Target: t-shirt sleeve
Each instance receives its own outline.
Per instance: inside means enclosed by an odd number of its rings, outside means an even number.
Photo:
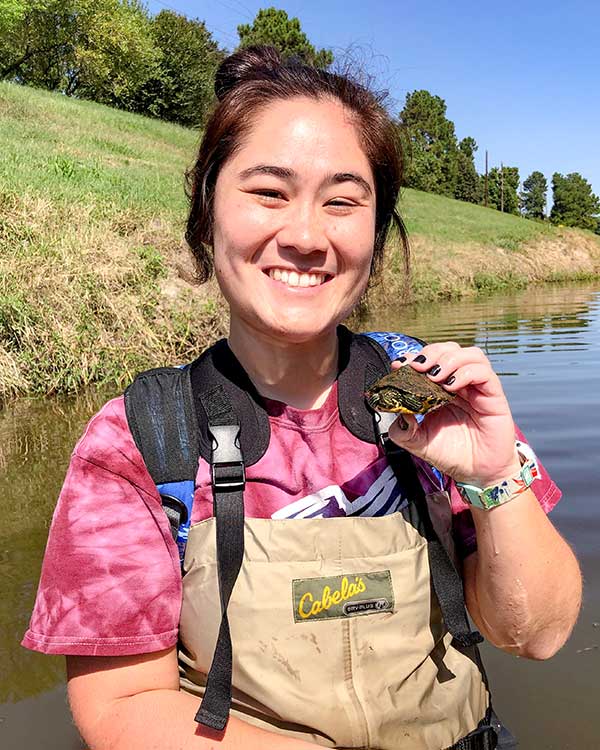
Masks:
[[[453,480],[447,480],[447,488],[450,494],[453,516],[453,533],[457,552],[462,560],[477,550],[477,546],[475,528],[471,512],[468,504],[464,502]],[[537,459],[538,468],[541,476],[532,483],[531,488],[544,511],[548,514],[556,505],[561,498],[562,492],[554,482],[541,462]],[[516,439],[529,446],[527,441],[520,429],[516,426]]]
[[[51,654],[113,656],[153,652],[173,646],[176,642],[181,601],[181,577],[177,550],[157,492],[128,429],[123,402],[122,398],[109,402],[91,421],[74,451],[52,521],[33,613],[22,646]]]

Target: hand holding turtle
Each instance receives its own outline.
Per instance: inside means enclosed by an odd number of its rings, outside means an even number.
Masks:
[[[444,406],[428,413],[419,425],[412,414],[403,414],[390,428],[389,435],[391,439],[414,455],[425,460],[455,480],[483,487],[490,486],[518,472],[520,465],[515,449],[515,429],[510,409],[499,379],[483,351],[476,347],[460,347],[455,341],[427,345],[405,365],[411,367],[456,396]],[[401,363],[393,363],[392,368],[401,367]]]

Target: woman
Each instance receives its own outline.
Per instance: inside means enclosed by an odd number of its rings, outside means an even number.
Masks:
[[[372,94],[344,78],[280,60],[270,48],[249,48],[226,59],[216,78],[217,106],[208,124],[191,177],[191,208],[187,236],[205,280],[213,268],[231,313],[227,355],[247,377],[257,415],[267,414],[270,434],[261,456],[246,462],[244,558],[228,609],[233,645],[233,710],[224,733],[217,733],[193,721],[221,624],[216,564],[211,476],[207,460],[199,460],[182,589],[177,550],[157,491],[133,439],[122,398],[109,402],[93,420],[76,448],[53,521],[36,607],[24,644],[39,651],[67,654],[70,702],[76,722],[90,748],[156,748],[273,747],[473,748],[494,746],[489,732],[479,741],[489,716],[489,696],[473,639],[456,637],[456,621],[435,573],[431,521],[452,555],[457,541],[467,609],[478,628],[494,645],[522,656],[548,658],[564,643],[576,619],[580,600],[580,576],[575,557],[545,517],[560,493],[538,465],[532,471],[543,476],[526,487],[515,442],[517,433],[499,380],[482,351],[448,342],[423,346],[408,337],[381,335],[367,346],[415,368],[457,396],[451,404],[426,416],[419,426],[412,416],[389,427],[389,438],[406,451],[395,453],[351,426],[362,419],[357,399],[345,399],[342,381],[362,387],[373,363],[358,365],[365,337],[351,338],[337,327],[359,301],[380,261],[388,229],[398,219],[395,208],[401,177],[391,122]],[[482,489],[500,485],[510,479],[502,504],[489,510],[472,507],[472,522],[458,496],[456,481],[465,499],[476,503]],[[191,386],[203,387],[192,364]]]

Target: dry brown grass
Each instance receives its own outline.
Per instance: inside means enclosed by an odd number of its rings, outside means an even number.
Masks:
[[[193,266],[178,238],[181,230],[162,219],[142,221],[125,213],[99,220],[90,206],[72,205],[60,208],[38,197],[4,196],[0,224],[0,323],[3,345],[0,351],[0,396],[3,400],[22,393],[53,393],[77,390],[93,382],[127,383],[141,368],[186,361],[225,331],[226,321],[213,290],[200,290],[181,278],[182,271]]]
[[[551,235],[541,235],[515,249],[510,249],[475,243],[441,243],[429,237],[414,234],[411,238],[411,267],[410,294],[406,296],[404,276],[400,271],[402,265],[397,248],[389,251],[380,286],[369,295],[369,304],[373,309],[388,303],[391,298],[401,303],[457,298],[512,288],[522,288],[532,284],[596,278],[600,277],[600,237],[578,230],[562,228]]]

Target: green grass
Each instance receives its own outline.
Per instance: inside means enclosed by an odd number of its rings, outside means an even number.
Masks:
[[[0,82],[0,360],[0,402],[19,394],[73,392],[92,383],[125,384],[140,368],[187,360],[227,329],[226,311],[212,286],[200,288],[189,283],[194,268],[182,241],[186,212],[184,173],[193,161],[200,134],[182,127],[42,91]],[[522,286],[532,281],[598,276],[600,243],[588,233],[573,233],[434,195],[406,190],[399,203],[410,233],[413,250],[412,293],[422,300]],[[406,287],[397,254],[390,251],[383,279],[398,300]]]
[[[100,218],[109,210],[134,210],[144,215],[159,213],[180,219],[185,209],[185,201],[182,189],[184,169],[190,164],[198,138],[198,133],[172,124],[137,116],[86,101],[80,101],[30,88],[0,82],[0,139],[3,145],[3,157],[0,163],[0,185],[17,194],[33,193],[49,198],[55,203],[84,203],[97,206]]]
[[[410,235],[420,235],[442,245],[473,243],[481,245],[491,245],[511,251],[517,250],[525,243],[530,242],[543,236],[550,237],[557,234],[558,230],[550,224],[526,220],[521,217],[501,213],[495,210],[428,193],[408,189],[402,192],[400,205]]]

